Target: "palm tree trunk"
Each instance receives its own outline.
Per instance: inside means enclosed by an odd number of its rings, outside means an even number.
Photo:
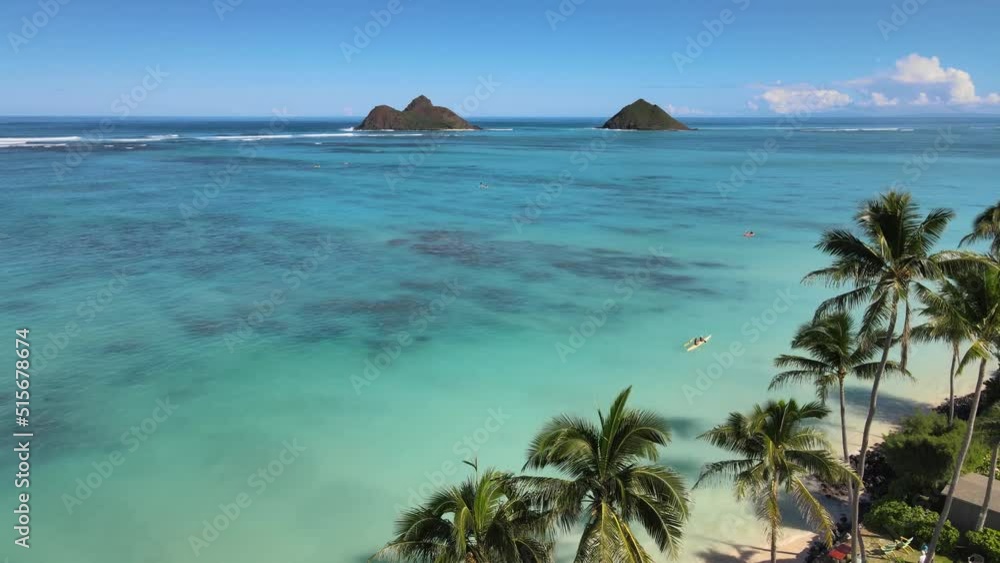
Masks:
[[[846,409],[845,403],[846,403],[844,380],[842,376],[839,380],[839,400],[841,432],[842,436],[843,457],[846,464],[850,464],[847,436],[846,419],[845,415]]]
[[[990,469],[988,475],[989,480],[987,485],[983,503],[976,524],[976,531],[981,531],[985,525],[986,518],[989,512],[992,490],[998,462],[998,456],[1000,456],[1000,441],[993,448]]]
[[[845,464],[850,465],[849,449],[848,447],[846,421],[846,401],[843,375],[839,380],[839,399],[841,434],[843,451],[843,459]],[[854,496],[854,489],[852,481],[848,481],[847,485],[849,493],[849,499],[853,504]]]
[[[894,300],[889,317],[890,318],[879,367],[874,377],[868,412],[863,432],[861,448],[859,456],[859,465],[856,471],[861,484],[852,502],[851,512],[852,524],[852,561],[863,561],[859,557],[858,544],[860,537],[860,499],[862,495],[864,475],[871,429],[876,411],[879,386],[887,363],[896,325],[898,309],[898,300]]]
[[[770,522],[770,559],[771,563],[777,563],[777,546],[778,522]],[[775,506],[777,505],[778,489],[778,482],[776,477],[772,479],[771,490],[771,495]]]
[[[908,299],[905,303],[904,325],[901,339],[900,356],[900,368],[904,373],[907,369],[908,361],[909,343],[911,328],[911,309]]]
[[[846,416],[846,401],[844,383],[844,376],[839,377],[839,399],[841,434],[843,451],[844,463],[850,466],[849,452],[847,439]],[[855,495],[856,493],[852,482],[848,480],[847,485],[848,489],[850,506],[854,507]],[[852,532],[852,552],[856,540]]]
[[[948,424],[949,428],[953,427],[955,415],[955,382],[956,366],[960,351],[958,342],[953,342],[953,353],[950,371],[950,386],[949,403]]]
[[[982,359],[970,413],[965,437],[956,461],[948,491],[940,516],[929,544],[927,563],[933,563],[935,550],[945,523],[948,517],[957,485],[962,473],[962,468],[973,438],[974,426],[985,376],[987,363],[986,359]]]

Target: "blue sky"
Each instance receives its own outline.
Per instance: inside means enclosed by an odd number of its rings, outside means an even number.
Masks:
[[[420,93],[471,116],[606,116],[640,96],[682,115],[770,115],[795,111],[885,114],[1000,113],[1000,5],[994,0],[849,0],[826,2],[794,0],[369,0],[347,1],[291,0],[4,0],[0,6],[0,115],[114,115],[114,102],[134,92],[130,115],[266,115],[278,107],[300,116],[358,116],[381,102],[400,107]],[[367,27],[374,35],[360,38],[354,29]],[[34,29],[21,18],[44,24]],[[382,12],[382,25],[371,12]],[[159,78],[149,81],[150,68]]]

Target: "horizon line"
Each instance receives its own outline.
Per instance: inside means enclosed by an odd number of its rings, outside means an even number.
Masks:
[[[212,114],[136,115],[125,117],[113,114],[0,114],[0,119],[19,118],[85,118],[100,119],[109,118],[120,121],[151,119],[272,119],[274,114],[216,115]],[[877,115],[867,114],[815,113],[808,118],[870,118],[874,119],[895,118],[937,118],[944,117],[975,118],[979,117],[1000,118],[1000,113],[925,113]],[[461,116],[468,120],[540,119],[586,119],[607,120],[608,116],[586,115],[495,115],[491,116]],[[762,115],[728,114],[696,115],[688,114],[670,114],[674,116],[689,119],[778,119],[795,117],[796,114],[772,114]],[[365,119],[363,115],[353,116],[315,114],[317,115],[295,115],[287,116],[290,120],[305,119],[323,119],[349,121]]]

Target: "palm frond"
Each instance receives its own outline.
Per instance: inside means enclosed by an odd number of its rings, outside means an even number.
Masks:
[[[659,549],[669,555],[676,553],[684,523],[688,519],[690,499],[683,480],[678,473],[663,465],[641,463],[658,461],[660,448],[669,444],[671,437],[669,421],[656,413],[627,406],[631,387],[620,392],[606,412],[599,411],[597,425],[575,417],[562,415],[549,422],[534,438],[529,449],[525,468],[553,468],[567,478],[525,476],[512,479],[514,485],[529,491],[535,507],[551,514],[551,518],[566,530],[583,520],[583,533],[577,547],[576,561],[583,563],[647,563],[653,560],[632,532],[631,522],[639,522],[655,540]]]
[[[826,509],[810,492],[801,479],[791,479],[789,490],[799,511],[814,530],[824,537],[827,544],[832,544],[833,536],[833,522],[832,518]]]

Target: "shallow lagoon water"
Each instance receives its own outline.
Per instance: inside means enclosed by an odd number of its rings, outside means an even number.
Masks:
[[[33,379],[32,551],[17,560],[120,563],[192,561],[361,562],[389,538],[396,512],[440,482],[455,483],[470,473],[461,460],[476,455],[481,465],[519,470],[528,441],[546,419],[563,411],[595,416],[623,386],[633,385],[635,405],[661,410],[674,422],[674,441],[663,458],[694,481],[701,464],[719,454],[694,439],[726,414],[766,399],[771,361],[829,290],[799,285],[802,275],[825,261],[812,247],[824,227],[847,224],[858,202],[898,182],[911,190],[925,207],[949,206],[959,213],[943,244],[955,245],[977,211],[995,201],[1000,119],[810,120],[778,129],[775,120],[691,120],[701,130],[687,133],[605,132],[592,128],[599,120],[485,120],[483,132],[362,134],[343,121],[297,120],[261,136],[267,120],[140,120],[121,123],[101,141],[81,142],[97,124],[86,119],[0,119],[0,175],[5,236],[0,252],[8,291],[0,309],[1,326],[30,328],[35,360]],[[695,492],[696,508],[682,560],[697,560],[724,538],[734,543],[760,540],[760,532],[724,488]],[[930,347],[917,350],[919,384],[890,383],[885,408],[907,409],[945,393],[943,351]],[[714,339],[696,353],[684,353],[682,342],[708,332]],[[221,517],[238,498],[246,504],[235,518]],[[570,537],[558,551],[561,561],[573,554]],[[745,169],[742,186],[732,182],[733,167]],[[7,507],[15,501],[10,486],[2,494]],[[12,456],[4,456],[3,470],[13,474]],[[920,155],[936,156],[923,170]],[[194,554],[192,535],[205,541]],[[163,400],[177,409],[164,417]]]

